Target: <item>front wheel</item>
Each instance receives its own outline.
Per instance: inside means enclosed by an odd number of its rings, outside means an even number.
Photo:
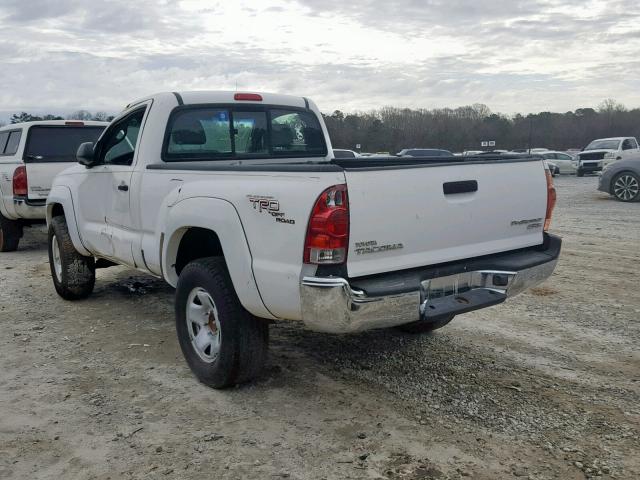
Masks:
[[[622,172],[615,177],[612,182],[612,194],[619,200],[625,202],[640,201],[640,175],[630,172]]]
[[[451,322],[456,315],[451,315],[441,319],[434,322],[430,322],[423,320],[421,320],[402,325],[396,326],[397,329],[406,333],[417,334],[425,333],[429,333],[441,328],[445,326]]]
[[[81,255],[75,248],[70,237],[66,221],[62,215],[52,218],[48,232],[48,250],[51,273],[55,289],[60,296],[67,300],[76,300],[88,297],[92,293],[95,282],[95,258]]]
[[[17,250],[20,239],[22,235],[22,225],[17,221],[8,219],[0,213],[0,252],[9,252]]]
[[[268,347],[268,322],[257,318],[243,308],[233,287],[224,259],[216,256],[193,261],[186,266],[181,273],[177,284],[175,305],[176,313],[176,330],[181,349],[191,370],[202,383],[214,388],[223,388],[248,381],[256,377],[266,362]]]
[[[579,168],[578,168],[576,172],[577,177],[584,177],[584,170],[583,170]]]

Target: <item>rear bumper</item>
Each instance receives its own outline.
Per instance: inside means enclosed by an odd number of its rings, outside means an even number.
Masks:
[[[394,326],[421,320],[434,321],[446,316],[459,314],[498,304],[547,279],[555,269],[561,246],[561,238],[545,234],[545,243],[539,247],[471,259],[442,265],[352,280],[336,277],[303,277],[301,284],[302,317],[305,324],[312,330],[334,333],[347,333]]]
[[[18,218],[29,220],[44,220],[46,217],[46,200],[31,200],[26,197],[14,196],[13,201],[13,207]]]

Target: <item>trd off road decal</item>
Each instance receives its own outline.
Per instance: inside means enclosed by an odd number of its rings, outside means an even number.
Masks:
[[[280,205],[278,200],[274,197],[270,196],[248,195],[247,198],[252,205],[254,210],[258,211],[260,213],[267,213],[276,219],[274,220],[279,223],[291,224],[295,224],[295,220],[286,218],[284,212],[280,211]]]

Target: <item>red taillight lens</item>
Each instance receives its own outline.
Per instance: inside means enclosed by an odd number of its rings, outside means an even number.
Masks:
[[[547,189],[547,207],[546,211],[544,227],[544,231],[548,231],[550,227],[554,208],[555,208],[557,196],[556,191],[554,185],[552,176],[549,170],[545,170],[546,175]]]
[[[13,176],[13,192],[14,196],[27,196],[28,192],[27,171],[25,166],[20,166],[15,169]]]
[[[347,189],[347,185],[336,185],[325,190],[318,198],[312,210],[305,240],[303,261],[308,264],[340,264],[346,261],[349,239],[349,213]]]
[[[239,101],[262,101],[263,99],[261,95],[253,93],[236,93],[234,96],[234,100]]]

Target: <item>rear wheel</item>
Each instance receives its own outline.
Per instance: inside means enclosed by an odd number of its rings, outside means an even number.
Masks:
[[[614,196],[619,200],[625,202],[640,201],[640,175],[630,172],[623,172],[614,177],[612,182],[612,186],[611,190]]]
[[[175,306],[176,310],[176,327],[178,338],[182,351],[191,370],[202,383],[214,388],[222,388],[251,380],[257,376],[266,362],[268,347],[268,325],[267,321],[256,318],[242,307],[232,284],[224,259],[217,257],[209,257],[190,262],[181,273],[177,285]]]
[[[433,331],[441,328],[445,326],[452,321],[455,315],[450,316],[433,322],[422,320],[398,326],[396,328],[404,332],[414,334],[429,333]]]
[[[65,218],[61,216],[52,218],[48,233],[48,245],[50,269],[55,289],[60,296],[67,300],[75,300],[88,297],[92,293],[95,282],[95,258],[81,255],[75,248],[71,240]]]
[[[19,221],[11,220],[6,218],[0,212],[0,252],[8,252],[15,251],[18,247],[19,242],[22,235],[22,226]]]

